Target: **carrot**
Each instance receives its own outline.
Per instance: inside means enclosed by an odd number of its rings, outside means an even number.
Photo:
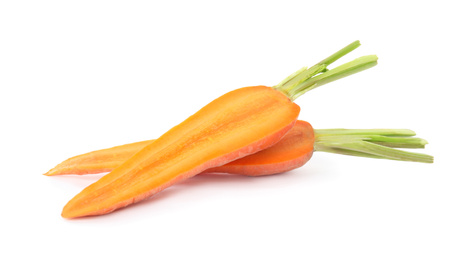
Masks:
[[[276,172],[284,172],[302,166],[310,158],[313,151],[314,133],[311,125],[307,122],[298,120],[282,139],[274,145],[266,149],[231,162],[224,165],[206,170],[205,172],[216,172],[233,173],[247,175],[262,175],[262,172],[268,172],[272,174]],[[69,175],[73,174],[80,175],[108,172],[116,168],[140,150],[155,140],[148,140],[114,147],[106,149],[95,151],[77,156],[68,159],[46,173],[47,176],[64,175]]]
[[[311,89],[351,74],[375,66],[377,57],[373,55],[362,57],[326,72],[326,66],[359,46],[359,42],[354,42],[311,68],[298,71],[275,87],[257,86],[238,89],[230,92],[214,100],[187,119],[142,149],[108,174],[84,189],[65,205],[61,216],[68,218],[105,214],[147,198],[179,181],[189,178],[210,168],[219,166],[270,147],[279,141],[295,124],[301,108],[292,101]]]
[[[419,138],[410,138],[416,134],[412,130],[398,129],[323,129],[313,130],[308,122],[298,120],[292,129],[276,144],[266,149],[239,159],[218,167],[208,169],[204,172],[217,172],[238,174],[252,176],[260,176],[285,172],[303,166],[311,157],[314,150],[349,155],[375,158],[432,163],[433,159],[431,156],[392,149],[388,147],[401,148],[424,148],[426,141]],[[108,172],[117,167],[154,140],[148,140],[95,151],[70,158],[56,166],[45,174],[49,176],[74,174],[81,175]]]

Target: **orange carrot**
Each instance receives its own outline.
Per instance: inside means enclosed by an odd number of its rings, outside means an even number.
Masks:
[[[308,122],[298,120],[292,129],[278,142],[274,145],[266,149],[231,162],[224,165],[206,170],[205,172],[217,172],[256,176],[285,172],[302,166],[310,159],[313,152],[314,134],[312,127]],[[108,172],[116,168],[143,148],[155,140],[148,140],[109,148],[88,153],[73,157],[61,163],[46,173],[47,176],[66,175],[74,174],[81,175]]]
[[[62,217],[69,218],[105,214],[147,198],[177,182],[191,177],[210,168],[217,167],[267,148],[275,144],[290,130],[297,120],[300,108],[292,101],[309,90],[319,86],[375,65],[377,59],[374,55],[363,57],[324,73],[326,66],[357,47],[359,43],[355,42],[309,69],[300,70],[273,88],[262,86],[241,88],[230,92],[218,98],[144,148],[99,180],[86,188],[67,203],[62,212]]]
[[[403,151],[388,149],[388,146],[399,148],[424,148],[426,141],[419,138],[410,138],[416,134],[412,130],[398,129],[325,129],[313,130],[308,122],[298,120],[292,129],[276,144],[266,149],[231,162],[224,165],[206,170],[206,173],[218,172],[254,176],[260,176],[285,172],[303,166],[311,157],[314,150],[341,154],[367,157],[431,163],[434,159],[429,156]],[[50,176],[75,174],[80,175],[109,172],[120,165],[129,158],[154,140],[148,140],[114,147],[91,152],[70,158],[48,171],[45,175]],[[353,149],[352,142],[359,142],[357,149]],[[362,149],[362,145],[368,145],[371,150]]]
[[[104,214],[144,199],[179,181],[193,176],[207,169],[225,164],[229,162],[264,149],[276,143],[291,129],[297,118],[300,108],[280,92],[268,87],[259,86],[239,89],[228,93],[210,103],[195,114],[141,150],[110,173],[88,187],[76,196],[64,207],[62,216],[66,218]]]

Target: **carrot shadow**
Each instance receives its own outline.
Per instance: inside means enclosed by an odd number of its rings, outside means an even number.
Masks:
[[[174,196],[177,194],[189,191],[193,189],[202,189],[202,187],[214,187],[218,185],[226,185],[231,184],[231,186],[239,186],[243,188],[254,187],[258,186],[259,183],[270,182],[276,187],[284,186],[284,185],[293,181],[297,181],[298,178],[304,178],[298,174],[299,168],[291,171],[283,173],[263,176],[248,176],[235,174],[221,173],[203,173],[191,178],[185,180],[157,193],[153,196],[136,204],[130,206],[136,207],[145,206],[157,203],[157,201],[162,201]]]
[[[296,185],[300,180],[305,178],[298,168],[291,171],[283,173],[263,176],[247,176],[235,174],[219,173],[203,173],[185,180],[155,194],[155,195],[138,203],[130,205],[126,207],[118,209],[110,214],[103,215],[98,219],[107,221],[116,217],[121,218],[119,214],[133,214],[126,210],[134,208],[136,209],[150,207],[150,206],[155,207],[159,202],[163,202],[174,197],[179,194],[195,191],[195,189],[201,189],[205,187],[214,187],[220,185],[226,185],[231,184],[231,187],[238,186],[244,189],[251,187],[261,187],[257,184],[269,182],[272,187],[277,188],[292,184]],[[72,179],[80,179],[82,184],[85,182],[94,182],[100,178],[105,174],[95,174],[89,176],[63,176]],[[96,216],[88,216],[72,220],[86,220],[97,219]]]

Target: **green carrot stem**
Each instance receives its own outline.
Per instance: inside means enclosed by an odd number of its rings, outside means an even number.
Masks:
[[[277,85],[275,88],[291,89],[295,85],[317,74],[326,70],[326,66],[330,65],[337,60],[355,49],[360,46],[360,41],[355,41],[350,44],[328,57],[309,68],[304,67],[292,74]]]
[[[351,52],[360,46],[360,41],[356,40],[330,56],[319,62],[318,64],[323,64],[327,65],[331,64],[340,58]]]
[[[412,136],[416,135],[414,131],[406,129],[321,129],[316,131],[318,136],[323,136],[324,140],[329,140],[344,139],[348,138],[351,140],[356,140],[353,138],[357,138],[357,140],[362,140],[367,141],[389,147],[396,148],[423,148],[429,143],[425,140],[420,138],[413,138]]]
[[[317,129],[316,132],[317,135],[321,135],[325,136],[330,135],[370,135],[393,136],[414,136],[417,134],[413,131],[408,129],[350,129],[337,128],[333,129]]]
[[[281,87],[281,86],[289,84],[289,82],[294,81],[295,81],[295,78],[299,76],[301,74],[307,71],[307,67],[302,67],[302,68],[293,73],[282,81],[276,86],[274,87]]]
[[[294,100],[308,91],[317,87],[364,70],[374,66],[377,64],[377,57],[373,55],[366,56],[359,58],[330,70],[326,67],[343,56],[360,46],[360,41],[355,41],[332,55],[309,68],[305,67],[295,72],[275,86],[273,87],[282,92],[293,101]]]
[[[319,149],[319,147],[315,147],[315,149],[316,151],[320,151],[325,152],[337,154],[352,156],[369,158],[380,159],[384,159],[384,157],[379,156],[361,152],[357,151],[350,150],[346,149],[331,147],[325,147],[321,150],[316,150],[317,149]]]
[[[393,160],[410,161],[428,163],[432,163],[434,159],[429,155],[396,149],[397,148],[423,148],[428,143],[424,139],[413,137],[416,134],[412,131],[407,129],[321,129],[315,131],[316,138],[314,147],[316,151],[321,151],[340,154],[373,158],[389,159]]]

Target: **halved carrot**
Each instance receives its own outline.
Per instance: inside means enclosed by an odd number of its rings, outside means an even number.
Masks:
[[[300,167],[308,161],[313,152],[313,147],[315,139],[312,127],[308,122],[298,120],[282,139],[274,145],[266,149],[239,159],[218,167],[208,169],[204,172],[214,172],[231,173],[255,176],[278,173],[288,171]],[[77,156],[68,159],[46,173],[47,176],[66,175],[82,175],[109,172],[116,168],[143,148],[155,140],[148,140],[95,151]]]
[[[230,92],[211,102],[192,116],[151,143],[99,180],[86,188],[66,204],[61,215],[66,218],[105,214],[147,198],[179,181],[193,176],[210,168],[216,167],[257,152],[274,145],[290,130],[297,120],[300,108],[292,101],[308,90],[375,65],[377,58],[373,56],[362,57],[325,73],[318,75],[326,70],[326,66],[357,47],[360,43],[354,42],[311,68],[296,72],[277,86],[273,88],[262,86],[241,88]]]
[[[285,172],[303,166],[311,157],[314,150],[342,154],[374,158],[378,158],[429,163],[433,162],[432,156],[393,149],[391,148],[424,148],[426,141],[419,138],[411,138],[416,134],[412,131],[405,129],[323,129],[313,130],[311,125],[307,122],[298,120],[292,129],[276,144],[266,149],[231,162],[224,165],[206,170],[207,173],[214,172],[229,173],[253,176],[260,176]],[[70,158],[56,166],[45,174],[49,176],[77,174],[81,175],[108,172],[117,167],[154,140],[149,140],[114,147],[91,152]]]
[[[145,147],[110,173],[86,188],[76,196],[64,207],[62,217],[69,218],[90,215],[104,214],[151,196],[176,182],[193,176],[207,169],[225,164],[229,162],[264,149],[276,143],[290,130],[297,119],[300,108],[282,93],[269,87],[259,86],[239,89],[228,93],[210,103],[195,114]]]

